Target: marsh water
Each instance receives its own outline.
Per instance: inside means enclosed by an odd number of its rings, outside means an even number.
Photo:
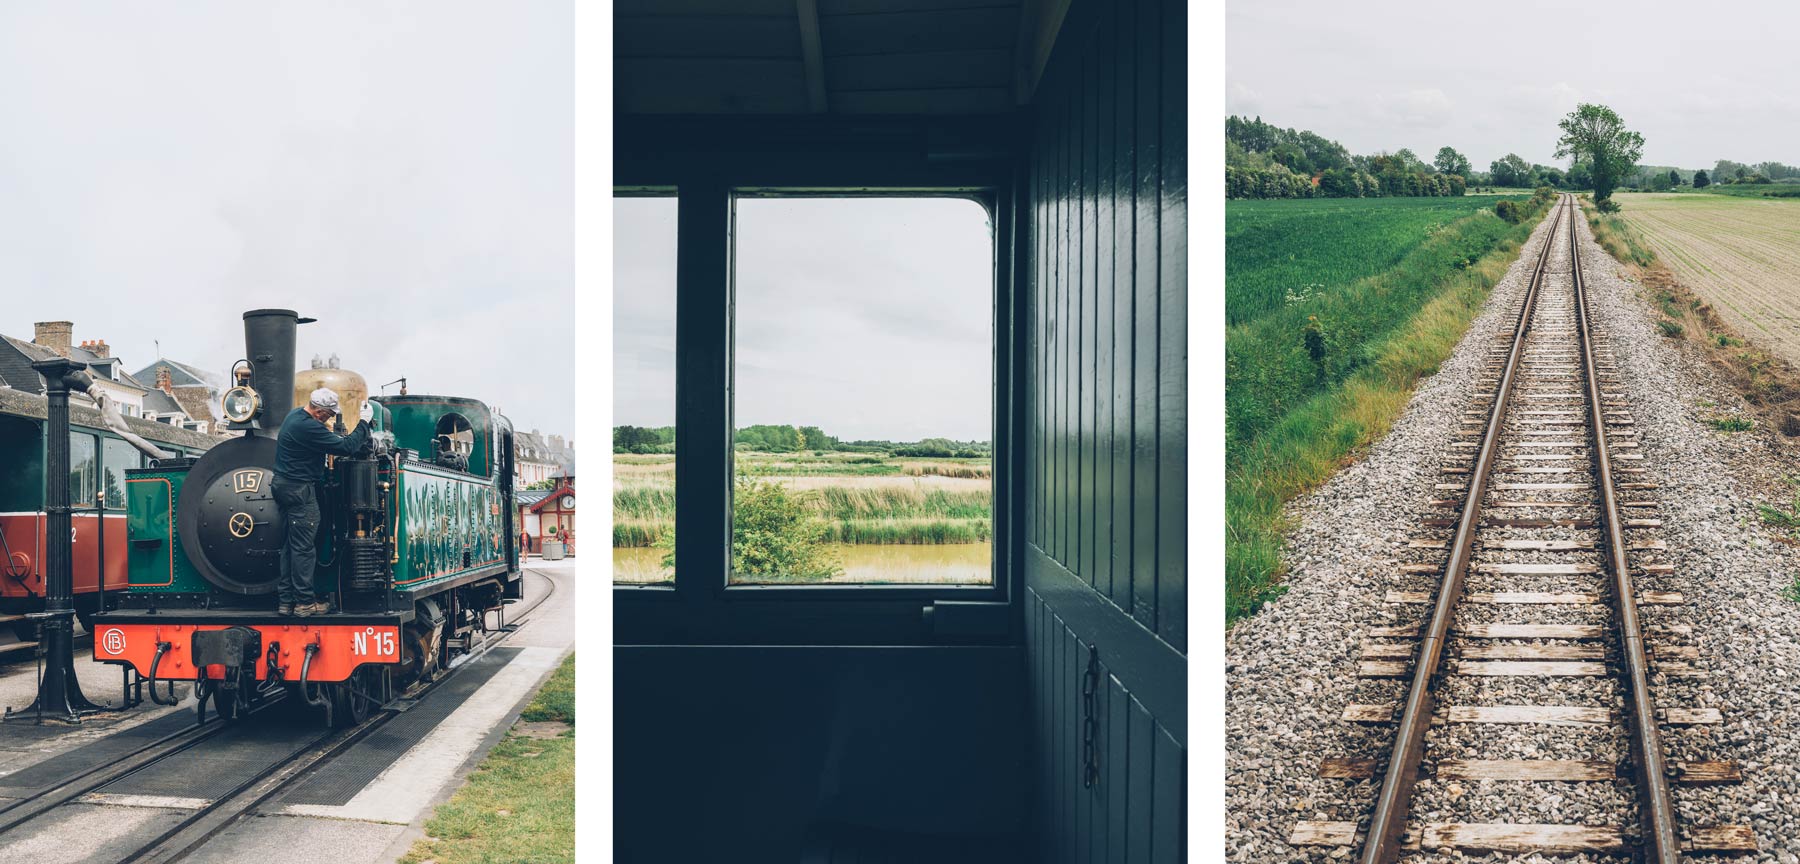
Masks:
[[[830,548],[843,564],[844,573],[829,581],[837,583],[931,583],[984,584],[991,580],[992,553],[991,542],[937,545],[855,545],[833,544]],[[668,577],[659,564],[663,554],[660,549],[614,547],[613,552],[614,580],[618,582],[654,582]]]

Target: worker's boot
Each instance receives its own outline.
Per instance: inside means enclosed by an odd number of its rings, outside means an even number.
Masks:
[[[296,605],[292,614],[297,617],[311,617],[325,614],[329,609],[328,605],[322,602],[314,601],[314,602]]]
[[[277,612],[278,616],[290,616],[294,614],[295,606],[294,602],[278,602]]]

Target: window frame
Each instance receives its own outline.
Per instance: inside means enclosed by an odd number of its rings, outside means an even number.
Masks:
[[[69,433],[69,476],[66,481],[70,483],[69,500],[70,507],[79,510],[94,510],[98,504],[98,495],[103,487],[101,434],[71,425]],[[92,491],[83,498],[79,495],[76,487],[76,478],[82,476],[78,469],[80,462],[77,456],[76,441],[84,438],[88,443],[88,459],[92,465],[87,475],[91,481]]]
[[[1022,368],[1013,361],[1015,340],[1022,338],[1024,292],[1016,285],[1020,188],[1005,147],[978,158],[897,158],[892,152],[848,153],[782,145],[779,157],[749,141],[744,151],[724,155],[684,152],[680,146],[646,149],[641,157],[616,157],[614,197],[672,195],[677,198],[676,375],[677,557],[680,561],[673,582],[613,584],[615,644],[1016,644],[1019,638],[1022,565],[1023,450],[1012,442],[1025,416]],[[731,584],[730,579],[734,370],[736,201],[744,197],[956,197],[972,199],[987,209],[992,227],[993,391],[991,414],[994,453],[993,580],[985,585],[856,584],[808,585]],[[676,123],[682,140],[704,139]]]

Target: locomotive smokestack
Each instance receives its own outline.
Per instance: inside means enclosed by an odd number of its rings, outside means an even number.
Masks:
[[[295,371],[296,326],[316,319],[299,317],[293,310],[261,309],[243,313],[247,358],[252,365],[252,385],[263,405],[256,434],[271,438],[275,437],[283,420],[293,407]]]

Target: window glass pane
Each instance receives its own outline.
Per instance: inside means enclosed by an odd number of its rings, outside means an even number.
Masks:
[[[109,510],[126,510],[126,500],[124,494],[125,470],[142,467],[141,453],[125,441],[114,439],[106,439],[103,445],[103,462],[105,497],[105,504]]]
[[[976,201],[950,198],[739,198],[736,210],[734,301],[734,461],[732,581],[740,583],[990,583],[992,579],[993,243],[988,214]]]
[[[675,329],[677,198],[620,197],[614,201],[614,319],[613,540],[614,581],[647,583],[673,580],[675,513]]]
[[[72,432],[70,436],[70,470],[69,487],[72,507],[94,507],[97,488],[96,442],[93,434]]]

